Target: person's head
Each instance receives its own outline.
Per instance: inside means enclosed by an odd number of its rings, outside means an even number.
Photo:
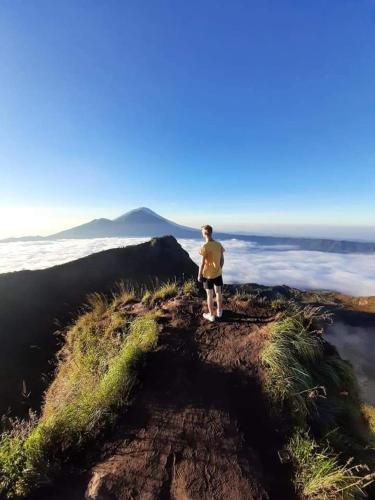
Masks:
[[[212,239],[212,236],[213,230],[212,226],[208,225],[205,225],[201,227],[202,232],[202,236],[206,239]]]

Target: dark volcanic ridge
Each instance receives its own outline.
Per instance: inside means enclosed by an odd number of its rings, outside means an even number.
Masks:
[[[103,251],[68,263],[41,270],[16,272],[0,274],[0,338],[1,342],[0,359],[0,414],[6,412],[10,406],[17,414],[25,413],[30,405],[34,408],[39,406],[42,393],[46,385],[45,375],[51,373],[51,362],[59,345],[59,337],[53,333],[63,328],[73,320],[91,293],[111,294],[116,288],[116,284],[123,282],[132,287],[140,288],[154,287],[160,282],[189,279],[197,274],[197,267],[186,252],[173,237],[165,236],[142,244]]]

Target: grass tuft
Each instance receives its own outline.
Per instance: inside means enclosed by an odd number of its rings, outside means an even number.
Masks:
[[[285,309],[288,303],[288,302],[286,298],[276,298],[271,301],[271,309],[275,311],[280,311]]]
[[[143,304],[153,305],[156,301],[160,300],[164,300],[176,296],[179,292],[179,287],[176,281],[170,281],[163,284],[154,290],[153,291],[149,290],[145,291],[141,300]]]
[[[368,471],[367,467],[363,465],[351,466],[351,459],[342,464],[338,455],[334,453],[328,445],[322,449],[317,443],[308,433],[304,433],[299,431],[294,434],[287,445],[287,449],[296,472],[295,473],[294,481],[295,489],[309,499],[324,500],[329,500],[340,499],[345,500],[354,499],[357,494],[364,494],[362,489],[371,478],[371,474],[362,473]]]
[[[362,405],[362,412],[368,424],[370,436],[370,443],[374,448],[375,446],[375,407],[371,405],[367,404],[363,404],[365,405]]]
[[[280,404],[289,403],[295,412],[303,417],[307,415],[315,405],[315,398],[311,397],[311,391],[316,390],[317,385],[309,369],[310,365],[322,358],[322,343],[320,338],[311,334],[306,327],[302,317],[288,317],[272,325],[270,329],[270,336],[261,353],[261,360],[265,368],[265,384],[266,392],[273,401]]]
[[[359,417],[359,392],[355,376],[350,364],[339,357],[336,351],[327,352],[327,345],[321,334],[317,323],[313,316],[311,308],[296,311],[270,326],[269,336],[261,353],[261,360],[264,367],[264,385],[267,393],[271,400],[281,406],[287,405],[296,419],[309,420],[309,424],[317,423],[328,428],[337,425],[348,419],[348,415]]]
[[[288,418],[289,428],[293,435],[287,448],[293,462],[295,475],[294,480],[297,491],[305,497],[310,499],[352,499],[373,482],[375,474],[368,474],[368,465],[352,465],[352,459],[345,461],[336,450],[343,450],[347,458],[352,451],[358,461],[368,461],[367,447],[368,439],[364,432],[358,386],[352,367],[349,363],[341,359],[334,348],[329,346],[322,337],[320,327],[322,318],[327,319],[326,314],[320,315],[320,310],[309,306],[301,309],[295,304],[291,304],[283,314],[283,318],[271,326],[260,356],[263,367],[263,381],[265,392],[274,408]],[[309,428],[314,429],[314,439],[305,430]]]
[[[153,296],[153,301],[162,299],[163,300],[169,298],[175,297],[178,294],[179,290],[177,283],[174,281],[170,282],[168,282],[162,285],[154,291]]]
[[[145,304],[149,304],[152,300],[153,296],[152,292],[150,290],[146,290],[143,295],[141,301],[141,302]]]
[[[367,404],[364,404],[362,408],[364,414],[369,424],[371,430],[375,435],[375,407],[371,405]]]
[[[112,308],[116,308],[120,306],[124,306],[128,304],[136,301],[136,293],[134,287],[127,286],[122,280],[117,286],[117,290],[113,293]]]
[[[155,347],[158,334],[158,327],[154,316],[148,315],[129,321],[101,296],[96,294],[89,298],[91,309],[85,312],[67,333],[65,345],[59,354],[59,363],[55,378],[47,392],[41,416],[37,421],[15,422],[10,431],[3,433],[0,439],[0,496],[7,498],[27,497],[34,488],[51,479],[65,461],[76,451],[99,434],[103,428],[114,421],[123,405],[127,403],[138,379],[137,374],[146,353]]]
[[[193,296],[198,294],[198,288],[195,281],[191,279],[184,282],[182,286],[182,290],[185,295],[188,295]]]

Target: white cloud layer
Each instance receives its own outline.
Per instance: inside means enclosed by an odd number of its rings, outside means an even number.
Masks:
[[[262,246],[239,240],[231,240],[222,242],[226,250],[225,255],[224,280],[228,283],[243,283],[254,282],[267,285],[277,285],[284,284],[300,288],[326,289],[335,290],[354,295],[375,295],[375,255],[349,254],[338,254],[308,251],[278,247]],[[194,240],[181,240],[181,244],[189,253],[193,260],[198,261],[197,247],[200,243]]]
[[[348,359],[352,364],[356,373],[360,387],[363,399],[371,404],[375,404],[375,368],[373,360],[373,355],[375,351],[375,340],[373,328],[364,328],[356,326],[352,326],[342,323],[335,323],[328,329],[327,336],[328,341],[336,346],[340,354],[344,359]]]
[[[301,288],[314,288],[335,290],[354,295],[375,295],[375,255],[347,254],[337,254],[299,250],[292,247],[261,246],[254,243],[235,239],[222,242],[226,250],[225,256],[224,279],[226,283],[240,283],[253,282],[269,285],[277,285],[284,284]],[[94,239],[66,240],[28,242],[0,243],[0,273],[25,269],[40,269],[67,262],[106,249],[140,243],[150,238],[98,238]],[[200,240],[180,239],[180,243],[189,253],[192,259],[198,264]]]

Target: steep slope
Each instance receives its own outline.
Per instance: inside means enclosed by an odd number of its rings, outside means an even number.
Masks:
[[[135,286],[149,286],[158,279],[162,280],[187,278],[196,274],[196,266],[174,238],[166,236],[162,238],[154,239],[144,244],[100,252],[65,264],[38,271],[24,271],[0,275],[0,414],[4,413],[9,406],[17,414],[26,413],[29,406],[38,407],[45,384],[42,380],[42,375],[51,372],[50,362],[58,347],[58,339],[52,332],[70,322],[86,299],[87,295],[94,292],[107,293],[114,289],[116,282],[123,280]]]
[[[98,303],[91,315],[82,317],[67,338],[67,342],[55,380],[47,394],[41,422],[33,429],[23,449],[30,457],[30,462],[17,471],[18,484],[28,491],[27,470],[31,470],[31,480],[39,486],[56,475],[54,465],[63,468],[52,484],[37,491],[30,499],[46,500],[185,499],[271,500],[341,499],[354,500],[361,487],[372,482],[375,476],[371,469],[356,464],[363,460],[373,469],[375,462],[374,452],[367,447],[368,431],[360,409],[356,384],[349,366],[321,336],[318,318],[324,319],[312,306],[301,309],[292,298],[293,291],[279,286],[279,292],[285,292],[284,299],[269,300],[272,290],[264,288],[264,294],[251,295],[233,287],[227,294],[223,319],[213,324],[202,320],[202,303],[192,282],[180,287],[165,287],[141,299],[128,295],[115,298],[114,303]],[[79,349],[82,368],[93,370],[103,349],[97,347],[94,359],[90,346],[100,344],[105,334],[116,343],[116,334],[125,339],[122,325],[133,325],[141,319],[156,321],[159,329],[157,346],[149,354],[131,394],[126,390],[119,405],[108,405],[89,416],[86,411],[87,399],[95,398],[95,390],[78,397],[80,385],[87,386],[85,378],[77,369],[73,352]],[[99,436],[94,427],[114,411],[118,415],[115,424]],[[65,422],[69,415],[65,410],[70,404],[76,418]],[[66,382],[73,369],[75,374],[71,382]],[[116,326],[109,331],[107,327],[115,321]],[[352,455],[355,466],[346,461]]]
[[[375,405],[375,366],[374,362],[375,346],[375,297],[352,297],[339,294],[334,296],[339,306],[334,311],[335,322],[328,329],[328,338],[338,349],[342,356],[350,360],[360,381],[362,389],[363,396],[366,402]]]

